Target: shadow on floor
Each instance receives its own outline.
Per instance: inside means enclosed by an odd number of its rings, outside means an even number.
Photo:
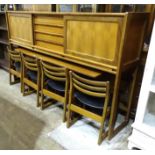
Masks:
[[[35,148],[35,144],[45,125],[45,122],[37,118],[31,114],[24,110],[11,103],[11,99],[8,101],[0,97],[0,149],[7,150],[18,149],[16,150],[27,149],[33,149]]]

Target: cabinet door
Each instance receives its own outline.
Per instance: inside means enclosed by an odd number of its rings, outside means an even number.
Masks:
[[[8,14],[9,31],[10,41],[12,42],[19,43],[17,44],[32,45],[33,43],[32,26],[32,18],[31,14],[9,13]]]
[[[101,17],[91,17],[91,18],[84,16],[79,16],[73,17],[65,17],[65,53],[71,56],[77,57],[81,60],[90,61],[97,63],[104,63],[114,66],[112,67],[117,66],[119,48],[121,35],[121,25],[123,18],[119,17],[109,17],[105,16]]]

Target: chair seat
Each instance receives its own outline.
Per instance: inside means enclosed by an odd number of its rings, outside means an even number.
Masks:
[[[60,92],[65,92],[65,83],[63,82],[59,82],[49,79],[47,80],[47,84],[50,88]]]
[[[37,72],[29,70],[28,70],[27,74],[30,79],[35,82],[37,82]]]
[[[15,62],[14,65],[17,71],[20,71],[21,67],[21,63],[19,62]]]
[[[74,97],[83,104],[93,108],[99,109],[103,109],[104,103],[104,99],[102,98],[94,97],[84,94],[80,92],[77,91],[74,93]]]

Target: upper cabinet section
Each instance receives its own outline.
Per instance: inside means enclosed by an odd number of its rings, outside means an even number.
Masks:
[[[28,48],[34,49],[36,52],[40,52],[49,55],[55,56],[68,61],[68,60],[75,63],[93,67],[104,71],[108,71],[112,73],[116,73],[117,69],[121,66],[121,70],[124,70],[138,62],[140,57],[140,52],[142,51],[143,43],[145,35],[145,30],[147,22],[147,13],[80,13],[54,13],[28,12],[7,12],[8,17],[9,35],[10,43],[14,44]]]
[[[10,41],[15,42],[13,43],[21,44],[27,46],[32,46],[33,44],[33,40],[32,23],[32,16],[31,14],[27,14],[21,13],[23,14],[13,13],[8,13],[8,21]]]

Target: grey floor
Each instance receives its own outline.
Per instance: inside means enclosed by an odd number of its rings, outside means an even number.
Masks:
[[[7,72],[1,69],[0,70],[0,149],[9,150],[16,149],[18,150],[23,149],[27,149],[34,150],[32,149],[55,150],[63,150],[64,148],[53,140],[47,136],[49,132],[51,132],[62,124],[62,110],[61,106],[53,105],[46,109],[42,111],[38,108],[36,106],[36,96],[35,94],[24,97],[22,95],[20,92],[20,84],[16,84],[11,86],[9,84],[9,76]],[[124,143],[123,147],[120,149],[127,149],[127,139]]]
[[[20,85],[18,84],[10,86],[8,80],[8,74],[7,72],[0,69],[0,149],[8,150],[13,149],[44,149],[61,150],[64,148],[58,144],[53,140],[48,137],[47,138],[47,133],[52,131],[54,129],[61,124],[62,120],[61,115],[62,117],[62,109],[56,106],[49,107],[49,108],[42,111],[38,108],[36,106],[36,95],[34,94],[29,96],[23,97],[21,93],[20,92]]]

